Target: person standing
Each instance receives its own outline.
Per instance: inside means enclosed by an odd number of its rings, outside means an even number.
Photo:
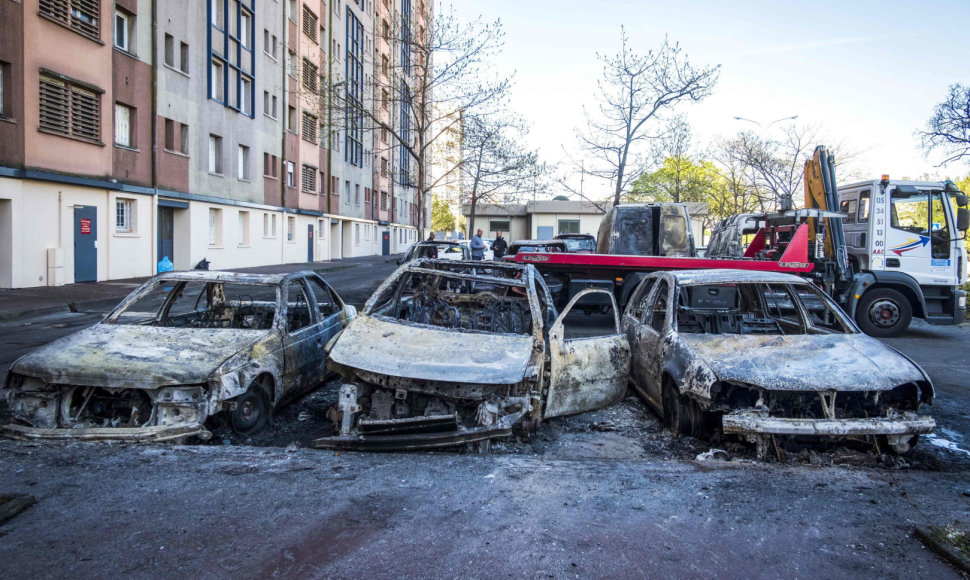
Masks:
[[[428,248],[427,257],[433,259],[437,259],[438,255],[437,246],[432,246]],[[429,235],[427,242],[435,242],[435,234],[432,230]]]
[[[470,245],[472,260],[483,260],[484,258],[485,244],[482,238],[483,230],[479,228],[474,236],[471,238]]]
[[[501,260],[507,250],[508,246],[507,241],[503,237],[501,231],[496,231],[496,239],[492,242],[493,258],[495,260]]]

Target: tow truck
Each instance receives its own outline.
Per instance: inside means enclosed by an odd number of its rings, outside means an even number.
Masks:
[[[782,212],[760,215],[758,231],[741,256],[709,258],[604,254],[556,254],[520,253],[512,260],[533,264],[542,272],[557,275],[569,290],[563,293],[571,297],[588,286],[611,285],[621,309],[641,279],[649,272],[660,270],[730,268],[794,273],[811,279],[842,306],[867,334],[882,337],[897,336],[906,330],[915,314],[931,324],[960,324],[966,319],[966,292],[960,288],[966,281],[966,252],[963,243],[970,221],[968,198],[951,182],[922,182],[894,181],[885,176],[881,179],[844,186],[840,194],[835,178],[835,161],[821,145],[805,164],[805,208],[793,209],[791,200],[782,200]]]

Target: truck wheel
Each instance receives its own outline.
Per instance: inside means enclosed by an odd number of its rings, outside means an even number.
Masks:
[[[898,291],[886,288],[870,290],[862,298],[857,306],[856,319],[860,327],[866,334],[877,337],[893,337],[902,334],[910,325],[912,318],[912,308],[907,298]]]

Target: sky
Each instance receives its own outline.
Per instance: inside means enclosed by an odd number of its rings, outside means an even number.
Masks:
[[[691,124],[694,145],[703,146],[746,129],[777,137],[784,122],[765,128],[734,117],[743,117],[767,126],[776,119],[798,115],[797,124],[816,127],[822,143],[855,153],[846,170],[869,179],[888,173],[894,178],[923,176],[960,178],[970,172],[968,163],[936,167],[943,155],[925,157],[913,132],[924,126],[952,83],[970,83],[970,37],[964,30],[970,19],[970,0],[872,1],[855,0],[798,2],[779,0],[666,0],[438,0],[435,7],[439,13],[451,6],[464,21],[481,16],[486,21],[500,19],[507,36],[503,52],[492,61],[495,72],[516,75],[509,105],[532,124],[527,140],[551,164],[565,161],[565,150],[575,152],[575,129],[584,126],[583,107],[595,106],[594,94],[602,69],[595,54],[615,54],[620,46],[620,26],[625,27],[633,49],[641,54],[660,45],[665,36],[681,45],[693,66],[721,64],[720,78],[710,98],[678,107]],[[601,187],[608,194],[608,183],[586,186]]]

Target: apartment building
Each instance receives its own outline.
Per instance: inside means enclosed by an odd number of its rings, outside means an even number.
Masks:
[[[0,0],[0,277],[0,287],[24,287],[153,275],[164,257],[178,269],[188,269],[204,258],[217,268],[313,261],[401,251],[418,238],[417,221],[380,212],[374,184],[378,171],[372,126],[375,5],[369,0],[114,0]],[[382,248],[382,233],[401,242]]]

